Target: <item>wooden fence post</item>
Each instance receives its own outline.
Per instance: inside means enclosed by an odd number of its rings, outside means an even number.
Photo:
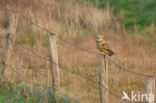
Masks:
[[[99,84],[100,82],[99,87],[100,99],[100,103],[108,103],[109,102],[108,99],[109,94],[108,91],[108,60],[107,55],[105,55],[99,54]]]
[[[17,13],[13,11],[12,10],[10,18],[8,31],[7,36],[6,44],[6,48],[5,52],[4,57],[3,65],[1,73],[1,77],[5,75],[5,71],[7,68],[8,67],[7,64],[9,64],[12,50],[16,36],[17,22]]]
[[[146,82],[146,91],[148,101],[147,99],[146,103],[154,103],[155,99],[154,101],[155,97],[155,78],[151,76],[152,77],[147,77]],[[153,97],[153,98],[152,99],[152,97]]]
[[[53,33],[49,33],[48,35],[49,39],[49,46],[50,60],[50,65],[51,69],[50,67],[51,71],[52,81],[52,85],[54,90],[57,89],[61,88],[60,87],[60,77],[59,70],[58,61],[57,48],[56,37]]]

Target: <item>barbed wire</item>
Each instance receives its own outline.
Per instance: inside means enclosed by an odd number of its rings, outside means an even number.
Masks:
[[[37,57],[43,60],[47,61],[51,62],[50,61],[49,57],[43,56],[38,55],[36,52],[31,49],[28,48],[24,46],[20,45],[19,47],[31,53]]]
[[[57,36],[59,39],[72,46],[81,50],[82,51],[87,52],[91,54],[96,54],[97,55],[99,53],[92,51],[88,50],[77,45],[73,43],[68,41],[65,39],[61,38]]]
[[[120,69],[127,72],[132,73],[139,76],[146,77],[152,77],[149,75],[147,75],[139,73],[132,71],[129,70],[124,68],[124,67],[121,66],[116,63],[111,59],[108,57],[106,57],[110,60],[108,61],[112,61],[110,62],[112,63],[116,66],[120,68],[118,69]]]

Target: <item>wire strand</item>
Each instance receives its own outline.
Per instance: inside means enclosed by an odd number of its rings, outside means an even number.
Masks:
[[[31,53],[37,57],[43,60],[49,61],[50,63],[50,59],[48,59],[48,57],[41,56],[39,55],[31,49],[27,48],[24,46],[20,46],[22,45],[18,46],[25,50]]]
[[[108,57],[109,61],[111,61],[111,63],[112,63],[116,66],[120,68],[118,69],[120,69],[133,74],[144,77],[152,77],[149,75],[142,74],[132,71],[131,71],[127,69],[126,69],[123,67],[119,65],[112,60]]]
[[[57,36],[59,39],[72,46],[81,50],[85,52],[87,52],[91,54],[99,54],[97,53],[96,52],[85,49],[75,44],[64,39]],[[56,35],[55,34],[55,36],[56,36]]]

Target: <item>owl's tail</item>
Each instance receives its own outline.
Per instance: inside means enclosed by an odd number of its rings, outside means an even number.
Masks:
[[[109,54],[107,55],[111,56],[114,55],[114,52],[111,50],[109,50]]]

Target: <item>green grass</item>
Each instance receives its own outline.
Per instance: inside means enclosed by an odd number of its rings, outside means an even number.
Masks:
[[[22,93],[24,89],[24,87],[18,87],[11,92],[11,91],[6,88],[8,87],[2,87],[4,86],[0,85],[0,103],[37,103],[35,102],[39,103],[43,103],[41,102],[40,102],[38,98],[31,96],[27,96],[29,97],[22,95]],[[25,92],[27,92],[29,95],[29,92],[27,88]]]
[[[33,96],[30,89],[30,88],[22,86],[20,86],[13,88],[11,87],[10,85],[10,84],[6,86],[3,86],[1,82],[0,85],[0,103],[44,103],[45,96],[43,96],[43,94],[41,92],[35,91],[36,92]],[[68,97],[68,96],[61,94],[59,94],[59,98],[58,100],[59,102],[57,103],[80,103],[76,100],[73,100]],[[56,103],[55,97],[51,89],[49,88],[48,92],[47,93],[47,97],[48,103]],[[10,87],[12,88],[12,89],[13,90],[8,89],[8,87]],[[28,95],[25,95],[26,94]]]
[[[154,0],[110,0],[110,4],[114,9],[114,16],[123,14],[123,20],[121,22],[122,26],[123,24],[125,28],[130,29],[134,29],[134,25],[136,25],[139,30],[141,30],[150,25],[153,23],[156,24],[156,1]],[[105,8],[107,3],[106,1],[108,0],[99,0],[99,2],[94,2],[97,0],[91,0],[92,4],[93,4],[98,7],[101,8]]]
[[[32,31],[32,27],[28,26],[27,26],[26,30],[26,34],[29,41],[32,46],[36,43],[35,34],[33,30]]]

